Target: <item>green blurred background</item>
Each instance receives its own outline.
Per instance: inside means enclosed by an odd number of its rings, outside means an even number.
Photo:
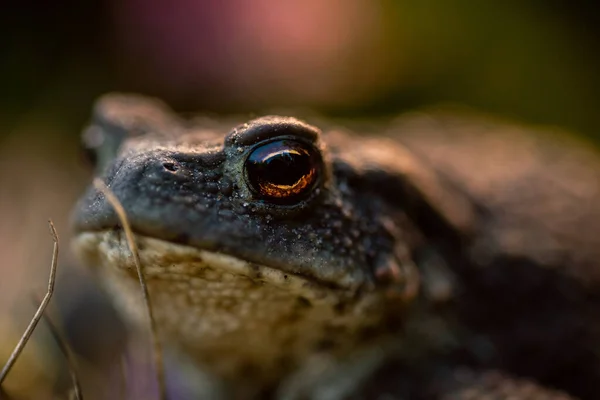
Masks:
[[[68,212],[89,177],[78,157],[78,136],[89,115],[94,98],[107,91],[134,91],[161,97],[181,112],[258,113],[278,107],[308,109],[337,117],[383,116],[438,103],[459,103],[522,122],[558,126],[600,141],[600,72],[600,6],[591,0],[569,1],[514,0],[478,2],[462,0],[327,0],[251,1],[165,0],[43,1],[25,0],[2,3],[0,22],[0,365],[33,312],[30,294],[44,292],[52,246],[45,224],[48,217],[55,219],[63,244],[58,302],[64,315],[74,311],[90,289],[68,252]],[[46,388],[40,382],[53,382],[55,371],[47,368],[51,352],[45,343],[43,330],[37,335],[43,352],[31,345],[27,367],[12,380],[13,390],[34,391],[37,399]],[[93,337],[102,327],[102,315],[89,312],[87,324]]]

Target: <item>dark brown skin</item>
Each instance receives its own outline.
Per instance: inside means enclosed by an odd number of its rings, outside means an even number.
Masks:
[[[318,398],[321,389],[333,390],[338,398],[446,399],[489,398],[600,399],[599,295],[600,262],[600,156],[595,148],[560,133],[538,132],[455,111],[407,115],[387,125],[356,128],[354,134],[320,122],[317,127],[286,117],[265,117],[243,124],[202,120],[184,123],[161,104],[145,98],[113,95],[100,100],[84,140],[98,159],[98,172],[122,202],[138,239],[161,334],[193,358],[204,370],[233,387],[224,398]],[[114,212],[102,195],[91,188],[75,211],[75,250],[94,268],[131,320],[139,322],[141,313],[131,261]]]

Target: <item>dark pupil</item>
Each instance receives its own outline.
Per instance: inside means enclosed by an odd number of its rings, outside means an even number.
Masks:
[[[302,151],[298,154],[282,147],[279,143],[273,143],[265,146],[257,151],[249,158],[253,168],[257,173],[261,180],[267,181],[279,185],[292,185],[297,182],[300,178],[310,170],[310,157],[306,152]]]
[[[298,190],[294,190],[294,185],[300,185],[303,177],[313,176],[311,183],[317,179],[311,174],[317,166],[317,158],[316,151],[305,144],[289,140],[278,140],[264,145],[254,150],[247,160],[246,167],[247,175],[254,189],[263,195],[273,197],[285,197],[299,194]],[[310,189],[311,185],[296,189]]]

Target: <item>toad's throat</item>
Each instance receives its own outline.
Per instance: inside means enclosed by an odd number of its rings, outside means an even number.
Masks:
[[[252,264],[234,257],[142,236],[136,236],[141,263],[148,285],[152,306],[159,331],[181,345],[187,353],[197,358],[222,375],[236,375],[237,368],[245,363],[260,365],[275,374],[282,356],[292,363],[305,357],[307,352],[318,351],[325,345],[334,353],[342,354],[357,346],[357,341],[361,341],[361,332],[370,331],[381,323],[383,306],[381,296],[375,291],[355,291],[330,288],[310,280],[271,268]],[[124,236],[117,231],[110,231],[82,233],[75,238],[74,247],[84,261],[93,265],[121,310],[134,321],[145,323],[146,317],[132,257]]]

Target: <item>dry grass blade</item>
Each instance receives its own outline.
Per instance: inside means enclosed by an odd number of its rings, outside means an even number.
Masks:
[[[155,321],[152,308],[150,302],[150,298],[144,274],[143,273],[136,242],[125,211],[122,205],[115,195],[101,179],[95,178],[94,183],[95,188],[103,193],[108,201],[112,206],[117,214],[125,233],[128,244],[134,260],[140,285],[148,316],[150,327],[150,332],[153,349],[154,363],[155,368],[160,400],[166,400],[166,387],[161,346],[158,338]]]
[[[47,315],[43,314],[42,316],[59,348],[65,357],[69,370],[73,386],[69,398],[77,400],[83,400],[83,397],[81,387],[76,370],[76,365],[75,358],[68,344],[58,329]]]
[[[51,265],[50,275],[48,283],[48,290],[32,319],[16,346],[7,362],[0,373],[0,387],[8,375],[31,336],[35,329],[51,299],[54,289],[58,259],[59,244],[58,237],[52,221],[49,221],[50,230],[54,243],[53,253]]]

